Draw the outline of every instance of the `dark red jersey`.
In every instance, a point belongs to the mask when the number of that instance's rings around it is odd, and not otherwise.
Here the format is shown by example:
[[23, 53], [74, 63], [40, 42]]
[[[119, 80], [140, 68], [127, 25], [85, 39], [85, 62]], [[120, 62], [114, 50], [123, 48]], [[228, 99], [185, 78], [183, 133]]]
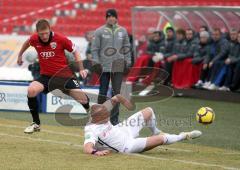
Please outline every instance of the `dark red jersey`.
[[65, 55], [64, 50], [66, 50], [70, 52], [74, 52], [76, 47], [75, 46], [68, 38], [59, 34], [53, 32], [52, 34], [52, 38], [49, 44], [47, 45], [44, 44], [39, 41], [39, 38], [37, 34], [33, 34], [30, 38], [29, 40], [29, 44], [35, 48], [38, 54], [39, 61], [40, 67], [40, 74], [43, 75], [51, 76], [55, 75], [61, 77], [72, 77], [73, 73], [68, 66], [67, 58]]

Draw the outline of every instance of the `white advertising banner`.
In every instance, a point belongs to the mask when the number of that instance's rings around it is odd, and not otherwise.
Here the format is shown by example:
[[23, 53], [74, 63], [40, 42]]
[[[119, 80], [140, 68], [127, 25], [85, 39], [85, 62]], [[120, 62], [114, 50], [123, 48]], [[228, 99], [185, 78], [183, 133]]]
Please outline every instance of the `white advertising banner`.
[[[65, 95], [62, 93], [58, 91], [54, 91], [53, 93], [49, 93], [47, 94], [46, 103], [46, 112], [51, 113], [55, 113], [59, 107], [61, 107], [65, 105], [69, 105], [73, 106], [73, 107], [70, 113], [85, 114], [86, 114], [86, 112], [82, 105], [75, 100], [70, 97]], [[88, 94], [89, 98], [91, 98], [90, 101], [94, 101], [91, 96], [96, 96], [97, 99], [98, 91], [100, 91], [96, 88], [90, 88], [88, 89], [81, 89]], [[91, 102], [90, 105], [92, 104]]]
[[5, 84], [0, 84], [0, 109], [3, 110], [8, 110], [25, 111], [29, 111], [28, 105], [27, 102], [27, 86], [28, 85], [24, 86]]

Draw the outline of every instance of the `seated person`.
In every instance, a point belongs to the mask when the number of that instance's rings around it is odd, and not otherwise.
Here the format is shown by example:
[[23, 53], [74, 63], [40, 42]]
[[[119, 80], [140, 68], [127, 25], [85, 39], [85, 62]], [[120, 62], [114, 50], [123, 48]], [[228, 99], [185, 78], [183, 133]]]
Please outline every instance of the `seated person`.
[[164, 42], [164, 33], [163, 35], [162, 31], [155, 31], [152, 38], [149, 42], [147, 46], [147, 54], [145, 54], [141, 56], [138, 57], [132, 69], [131, 69], [127, 79], [127, 81], [134, 82], [140, 78], [137, 76], [140, 76], [142, 67], [153, 67], [154, 65], [154, 64], [151, 59], [155, 54], [155, 53], [159, 52], [161, 46], [163, 46]]
[[176, 36], [177, 40], [174, 46], [174, 51], [172, 55], [166, 58], [166, 62], [169, 63], [173, 63], [172, 76], [172, 81], [173, 87], [180, 89], [187, 88], [189, 88], [198, 81], [199, 77], [200, 76], [196, 76], [195, 72], [199, 72], [199, 71], [198, 67], [193, 66], [192, 63], [192, 59], [196, 48], [198, 43], [198, 41], [194, 36], [194, 32], [192, 29], [188, 29], [185, 31], [182, 29], [178, 29], [176, 33]]
[[[238, 33], [236, 29], [232, 29], [230, 32], [229, 52], [228, 56], [224, 63], [225, 65], [224, 70], [225, 68], [225, 73], [223, 77], [220, 77], [218, 82], [214, 82], [216, 83], [216, 85], [220, 86], [222, 83], [222, 87], [219, 88], [219, 90], [224, 91], [230, 91], [230, 86], [232, 82], [233, 74], [237, 61], [239, 60], [240, 48], [239, 41], [240, 43], [240, 35], [238, 40]], [[223, 78], [223, 82], [222, 80]]]
[[[202, 68], [201, 71], [200, 80], [194, 85], [196, 88], [200, 88], [207, 79], [209, 71], [208, 66], [207, 68], [207, 63], [205, 63], [205, 61], [207, 57], [209, 49], [209, 40], [210, 36], [208, 32], [207, 31], [203, 31], [199, 33], [200, 41], [195, 52], [192, 60], [192, 64], [197, 65], [201, 65]], [[202, 67], [201, 63], [202, 64], [204, 65]]]
[[[130, 117], [124, 122], [114, 126], [109, 121], [110, 112], [114, 105], [120, 103], [124, 105], [127, 109], [131, 110], [135, 107], [132, 103], [120, 95], [116, 95], [109, 100], [102, 104], [96, 104], [91, 107], [90, 114], [91, 115], [90, 122], [86, 125], [85, 130], [84, 153], [89, 154], [100, 156], [106, 155], [113, 151], [123, 153], [138, 153], [150, 150], [160, 145], [166, 145], [175, 143], [187, 139], [191, 139], [195, 138], [200, 137], [202, 133], [197, 130], [189, 132], [183, 132], [178, 135], [173, 134], [163, 133], [156, 127], [156, 117], [152, 108], [148, 107], [136, 113]], [[143, 127], [147, 126], [152, 131], [152, 136], [146, 137], [139, 137], [139, 133]]]
[[214, 90], [218, 88], [215, 83], [217, 77], [220, 72], [220, 71], [224, 65], [224, 62], [228, 55], [229, 49], [229, 42], [224, 38], [222, 36], [221, 30], [218, 28], [217, 28], [213, 30], [212, 37], [212, 42], [211, 42], [208, 56], [206, 60], [206, 63], [208, 63], [207, 67], [210, 69], [209, 82], [206, 82], [203, 87], [203, 88], [211, 90]]
[[[167, 27], [166, 30], [166, 37], [165, 41], [164, 46], [160, 47], [160, 51], [163, 55], [164, 58], [168, 58], [169, 56], [173, 55], [174, 49], [174, 45], [176, 40], [175, 31], [173, 28], [174, 27]], [[164, 70], [169, 74], [167, 78], [164, 83], [164, 84], [169, 85], [171, 85], [172, 66], [172, 63], [166, 62], [164, 62], [163, 65]], [[159, 59], [154, 62], [157, 62], [159, 61], [163, 58], [157, 58]], [[153, 58], [154, 60], [154, 57]]]
[[194, 32], [192, 29], [188, 29], [185, 31], [182, 29], [178, 29], [176, 33], [176, 36], [177, 40], [174, 46], [174, 51], [173, 55], [170, 56], [166, 58], [167, 62], [173, 62], [178, 60], [182, 60], [186, 58], [192, 58], [195, 50], [198, 43], [197, 39], [194, 36]]

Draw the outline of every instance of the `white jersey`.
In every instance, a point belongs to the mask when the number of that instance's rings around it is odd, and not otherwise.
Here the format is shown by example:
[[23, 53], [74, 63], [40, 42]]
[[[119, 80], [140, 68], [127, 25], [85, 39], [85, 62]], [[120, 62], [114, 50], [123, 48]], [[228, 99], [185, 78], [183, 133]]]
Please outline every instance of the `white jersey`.
[[144, 120], [143, 116], [141, 112], [137, 112], [122, 123], [119, 124], [115, 126], [112, 125], [110, 121], [104, 124], [87, 124], [84, 129], [85, 133], [85, 138], [84, 145], [89, 142], [94, 144], [97, 149], [106, 149], [106, 147], [116, 151], [128, 153], [135, 153], [142, 152], [146, 145], [147, 138], [137, 138], [139, 135], [140, 130], [142, 129], [145, 123]]
[[108, 147], [114, 150], [115, 149], [119, 151], [119, 152], [123, 152], [126, 145], [126, 142], [129, 137], [128, 130], [119, 124], [120, 125], [113, 126], [109, 120], [107, 123], [103, 124], [90, 124], [86, 125], [84, 130], [85, 132], [85, 138], [84, 145], [87, 143], [91, 142], [92, 143], [96, 146], [100, 146], [96, 144], [98, 143], [97, 142], [102, 145], [102, 144], [106, 147]]

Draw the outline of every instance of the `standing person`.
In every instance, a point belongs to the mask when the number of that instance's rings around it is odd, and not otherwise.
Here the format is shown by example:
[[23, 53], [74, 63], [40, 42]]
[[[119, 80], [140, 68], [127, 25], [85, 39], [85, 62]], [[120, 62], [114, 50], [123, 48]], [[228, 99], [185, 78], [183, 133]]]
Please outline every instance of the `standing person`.
[[[99, 90], [98, 103], [101, 104], [105, 102], [109, 85], [109, 82], [111, 78], [112, 90], [112, 96], [120, 94], [121, 85], [123, 78], [123, 72], [126, 66], [130, 66], [131, 62], [130, 45], [128, 35], [126, 29], [118, 25], [118, 17], [116, 9], [108, 9], [106, 12], [106, 24], [102, 26], [95, 31], [95, 35], [92, 44], [92, 56], [94, 61], [101, 64], [103, 71], [100, 77], [100, 85]], [[116, 105], [111, 113], [111, 121], [114, 126], [118, 123], [119, 105]]]
[[44, 19], [40, 19], [36, 24], [36, 29], [37, 33], [33, 34], [30, 38], [25, 41], [18, 55], [18, 59], [17, 61], [18, 65], [22, 65], [23, 62], [22, 57], [23, 53], [31, 46], [35, 48], [38, 54], [39, 63], [40, 67], [40, 77], [29, 85], [27, 94], [28, 100], [28, 104], [33, 120], [30, 126], [29, 126], [23, 131], [26, 133], [32, 133], [36, 131], [40, 131], [40, 121], [38, 109], [37, 95], [42, 92], [47, 93], [55, 89], [59, 89], [76, 100], [83, 105], [83, 106], [87, 111], [89, 108], [89, 100], [86, 94], [79, 90], [80, 86], [75, 78], [73, 73], [68, 66], [67, 59], [64, 52], [65, 48], [68, 51], [73, 53], [77, 62], [79, 62], [80, 71], [79, 72], [82, 77], [85, 78], [87, 74], [86, 70], [83, 68], [80, 56], [71, 40], [60, 34], [51, 31], [50, 25], [48, 21]]

